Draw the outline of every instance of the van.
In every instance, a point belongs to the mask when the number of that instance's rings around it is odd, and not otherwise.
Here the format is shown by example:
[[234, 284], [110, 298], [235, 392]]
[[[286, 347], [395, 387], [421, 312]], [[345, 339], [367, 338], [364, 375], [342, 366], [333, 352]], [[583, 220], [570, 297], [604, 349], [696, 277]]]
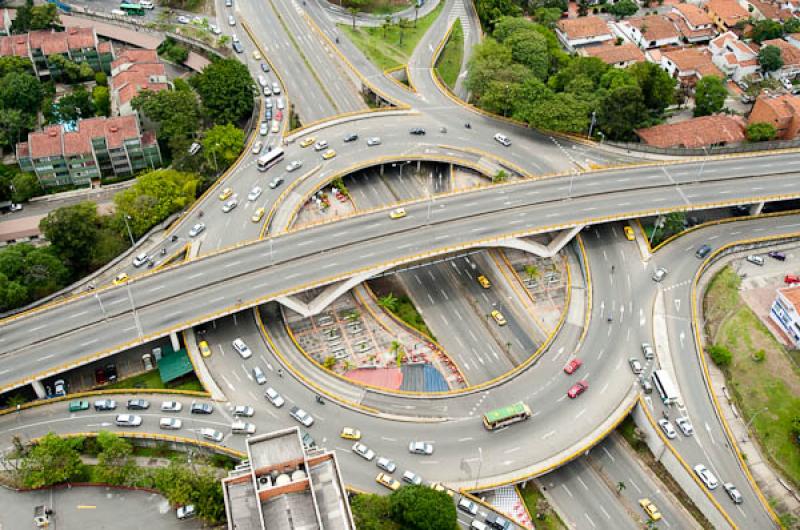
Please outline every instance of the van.
[[154, 9], [154, 5], [152, 1], [148, 0], [140, 0], [139, 4], [142, 8], [147, 9]]

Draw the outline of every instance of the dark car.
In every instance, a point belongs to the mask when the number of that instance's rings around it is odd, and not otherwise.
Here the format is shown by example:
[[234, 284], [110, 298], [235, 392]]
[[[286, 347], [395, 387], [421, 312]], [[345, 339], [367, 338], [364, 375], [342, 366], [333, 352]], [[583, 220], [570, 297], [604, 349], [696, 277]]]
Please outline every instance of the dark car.
[[769, 253], [768, 251], [768, 256], [772, 258], [780, 261], [784, 261], [786, 260], [786, 256], [784, 252], [776, 251], [770, 251]]
[[127, 409], [132, 410], [145, 410], [149, 408], [150, 404], [147, 400], [141, 399], [130, 399], [127, 403]]
[[243, 47], [240, 42], [233, 42], [232, 46], [234, 50], [238, 53], [242, 54], [244, 50]]
[[355, 141], [358, 139], [358, 134], [354, 133], [348, 133], [344, 138], [344, 142], [347, 143]]
[[415, 135], [425, 135], [426, 133], [425, 129], [421, 128], [412, 128], [409, 132], [410, 134]]
[[487, 515], [485, 520], [488, 525], [497, 530], [509, 530], [512, 526], [511, 522], [507, 520], [503, 517], [495, 513], [491, 513]]
[[191, 413], [196, 414], [212, 414], [213, 408], [211, 404], [200, 402], [193, 402], [191, 406]]
[[100, 385], [105, 384], [108, 380], [105, 371], [102, 367], [95, 369], [95, 378], [96, 384]]
[[711, 251], [712, 250], [710, 246], [706, 244], [702, 244], [697, 250], [695, 254], [695, 256], [699, 259], [703, 259], [709, 255]]
[[270, 72], [270, 68], [268, 64], [266, 63], [261, 63], [261, 70], [266, 73]]
[[117, 380], [117, 370], [115, 364], [108, 364], [105, 368], [105, 374], [108, 382], [112, 383]]

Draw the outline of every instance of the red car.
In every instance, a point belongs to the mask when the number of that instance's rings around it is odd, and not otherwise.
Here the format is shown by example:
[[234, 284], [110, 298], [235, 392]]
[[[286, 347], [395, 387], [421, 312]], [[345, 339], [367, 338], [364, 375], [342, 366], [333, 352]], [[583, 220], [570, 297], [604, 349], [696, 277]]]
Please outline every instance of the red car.
[[564, 372], [569, 375], [573, 374], [581, 365], [582, 367], [582, 362], [579, 358], [574, 358], [568, 362], [564, 368]]
[[785, 284], [800, 284], [800, 276], [795, 275], [791, 274], [787, 274], [784, 279]]
[[275, 114], [275, 120], [277, 121], [281, 121], [282, 119], [282, 111], [278, 110]]
[[567, 393], [568, 397], [574, 399], [582, 393], [588, 388], [588, 383], [584, 380], [579, 381], [570, 388]]

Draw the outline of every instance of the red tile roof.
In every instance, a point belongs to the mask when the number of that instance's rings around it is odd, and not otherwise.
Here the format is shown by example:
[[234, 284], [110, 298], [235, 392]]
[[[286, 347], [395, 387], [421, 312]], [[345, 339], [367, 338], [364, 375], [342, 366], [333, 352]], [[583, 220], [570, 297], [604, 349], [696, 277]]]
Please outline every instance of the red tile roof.
[[65, 34], [69, 49], [81, 49], [92, 48], [96, 47], [94, 30], [92, 28], [74, 27], [67, 27], [63, 33]]
[[30, 152], [32, 158], [39, 158], [57, 156], [61, 154], [62, 150], [61, 138], [62, 134], [62, 125], [52, 125], [47, 127], [41, 132], [30, 133], [28, 137]]
[[680, 3], [673, 6], [673, 10], [681, 14], [683, 18], [687, 20], [689, 24], [696, 28], [700, 26], [713, 24], [713, 22], [706, 12], [696, 5], [687, 3]]
[[766, 40], [762, 42], [762, 47], [771, 45], [778, 47], [781, 51], [781, 57], [785, 66], [800, 65], [800, 49], [799, 49], [782, 39], [772, 39], [770, 40]]
[[115, 69], [125, 64], [144, 63], [160, 63], [156, 50], [126, 48], [119, 52], [116, 58], [111, 64], [111, 68]]
[[29, 144], [26, 142], [22, 142], [17, 144], [16, 149], [16, 155], [18, 159], [25, 158], [30, 156]]
[[629, 25], [637, 28], [642, 34], [645, 39], [649, 41], [655, 41], [679, 37], [679, 33], [677, 29], [667, 17], [660, 15], [647, 15], [649, 16], [630, 18], [626, 21]]
[[91, 141], [96, 138], [105, 137], [109, 149], [121, 148], [125, 139], [138, 138], [140, 133], [136, 114], [112, 118], [101, 117], [79, 120], [75, 131], [64, 132], [61, 125], [50, 126], [39, 132], [29, 133], [28, 138], [28, 146], [23, 148], [23, 143], [17, 144], [17, 150], [29, 149], [31, 158], [35, 159], [45, 157], [62, 156], [72, 156], [91, 153]]
[[[684, 36], [687, 39], [710, 39], [717, 33], [713, 27], [694, 29], [686, 22], [686, 20], [677, 13], [668, 13], [666, 16], [675, 24], [680, 34]], [[690, 5], [688, 4], [679, 4], [682, 5]]]
[[695, 72], [701, 76], [714, 75], [724, 78], [724, 74], [713, 64], [711, 53], [705, 48], [684, 48], [671, 51], [666, 51], [662, 54], [674, 63], [681, 73]]
[[[166, 78], [166, 68], [158, 59], [156, 52], [149, 50], [136, 50], [143, 53], [129, 53], [133, 50], [126, 50], [113, 63], [112, 70], [126, 65], [130, 65], [127, 69], [120, 71], [112, 77], [110, 83], [112, 91], [116, 93], [116, 97], [119, 104], [127, 103], [142, 90], [159, 91], [170, 87], [167, 83], [155, 81], [156, 78]], [[131, 61], [141, 61], [132, 64]]]
[[731, 27], [741, 20], [747, 20], [749, 17], [749, 13], [738, 4], [736, 0], [709, 0], [706, 5], [706, 9], [711, 13], [715, 13], [723, 22], [727, 27]]
[[15, 35], [11, 36], [6, 36], [0, 37], [0, 56], [7, 56], [28, 57], [28, 42], [27, 35]]
[[599, 36], [604, 35], [611, 35], [611, 32], [606, 21], [596, 16], [587, 16], [570, 19], [563, 19], [558, 21], [557, 26], [566, 35], [568, 39], [573, 40]]
[[671, 124], [665, 124], [643, 129], [636, 130], [636, 134], [641, 138], [642, 142], [648, 145], [665, 148], [676, 147], [695, 148], [725, 143], [737, 143], [745, 140], [745, 130], [742, 118], [725, 115], [714, 115], [695, 118], [682, 122]]
[[790, 303], [794, 306], [796, 310], [800, 312], [800, 286], [796, 286], [792, 287], [785, 287], [778, 290], [787, 300]]
[[44, 55], [59, 54], [63, 54], [68, 53], [69, 49], [68, 43], [63, 32], [48, 31], [45, 30], [41, 31], [33, 31], [29, 33], [29, 40], [31, 49], [40, 49]]
[[608, 65], [622, 64], [630, 62], [645, 62], [645, 56], [641, 49], [634, 44], [629, 42], [618, 46], [611, 44], [585, 47], [583, 51], [588, 55], [599, 58]]

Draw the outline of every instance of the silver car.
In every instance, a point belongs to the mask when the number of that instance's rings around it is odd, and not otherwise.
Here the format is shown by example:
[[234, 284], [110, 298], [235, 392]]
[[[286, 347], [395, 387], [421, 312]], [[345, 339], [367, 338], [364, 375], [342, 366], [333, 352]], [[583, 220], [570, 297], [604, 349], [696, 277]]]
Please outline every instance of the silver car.
[[717, 479], [711, 471], [702, 464], [698, 464], [693, 468], [695, 472], [700, 479], [706, 486], [710, 490], [715, 489], [718, 485]]
[[141, 425], [142, 419], [140, 416], [131, 414], [121, 414], [116, 416], [116, 425], [119, 426], [133, 426], [133, 427]]
[[666, 276], [667, 275], [667, 271], [664, 267], [660, 267], [655, 270], [653, 275], [652, 277], [653, 281], [657, 282], [661, 282]]
[[260, 367], [256, 366], [252, 368], [252, 374], [255, 381], [260, 385], [266, 384], [267, 379], [263, 371]]
[[280, 408], [284, 405], [285, 401], [279, 393], [271, 387], [268, 387], [265, 392], [265, 396], [276, 408]]
[[290, 415], [297, 421], [306, 427], [310, 427], [314, 423], [314, 419], [310, 414], [296, 406], [290, 410]]
[[182, 420], [178, 418], [161, 418], [159, 424], [160, 428], [166, 430], [177, 430], [181, 429], [182, 425]]
[[291, 172], [296, 170], [302, 167], [302, 162], [297, 160], [295, 160], [291, 162], [286, 166], [286, 171]]
[[239, 417], [252, 417], [254, 414], [254, 408], [250, 406], [246, 405], [236, 405], [233, 411], [233, 415]]
[[430, 455], [435, 451], [433, 445], [427, 442], [419, 441], [413, 441], [409, 443], [409, 452], [413, 454]]
[[230, 200], [224, 203], [222, 207], [222, 210], [224, 213], [228, 213], [237, 207], [238, 203], [238, 199], [230, 199]]
[[641, 374], [643, 372], [643, 368], [641, 364], [638, 359], [632, 358], [629, 359], [629, 364], [633, 373], [637, 375]]
[[204, 223], [197, 223], [190, 229], [189, 234], [190, 237], [195, 237], [204, 231], [206, 227]]
[[675, 429], [670, 422], [666, 419], [663, 418], [658, 420], [658, 424], [668, 439], [674, 439], [677, 437], [677, 433]]

